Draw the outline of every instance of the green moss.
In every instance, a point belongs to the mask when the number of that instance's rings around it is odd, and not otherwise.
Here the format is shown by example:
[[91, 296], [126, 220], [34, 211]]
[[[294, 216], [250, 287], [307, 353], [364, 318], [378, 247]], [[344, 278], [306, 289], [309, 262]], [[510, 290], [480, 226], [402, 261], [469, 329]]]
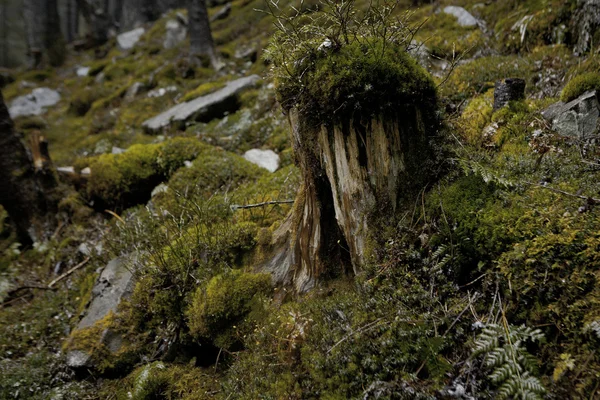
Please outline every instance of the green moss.
[[95, 206], [121, 209], [147, 200], [152, 189], [162, 181], [168, 178], [174, 171], [183, 166], [184, 161], [193, 159], [208, 147], [195, 140], [182, 138], [159, 144], [139, 145], [132, 146], [123, 154], [106, 154], [78, 161], [76, 165], [79, 169], [89, 165], [92, 173], [87, 185], [87, 194], [90, 199], [96, 202]]
[[71, 97], [69, 108], [69, 112], [77, 116], [83, 116], [92, 108], [92, 104], [106, 95], [103, 89], [86, 87], [74, 93]]
[[413, 107], [418, 104], [429, 110], [433, 110], [435, 106], [435, 88], [431, 77], [401, 48], [389, 44], [384, 48], [383, 43], [375, 39], [370, 45], [362, 44], [357, 41], [330, 52], [318, 51], [307, 55], [296, 67], [298, 71], [303, 71], [301, 81], [296, 80], [293, 75], [288, 78], [278, 80], [277, 90], [280, 102], [284, 108], [296, 107], [309, 117], [317, 121], [330, 123], [357, 112], [366, 116], [394, 113], [406, 106]]
[[190, 332], [195, 335], [215, 339], [222, 344], [231, 344], [233, 338], [224, 336], [236, 335], [236, 324], [241, 323], [243, 318], [249, 314], [254, 308], [259, 307], [262, 296], [269, 296], [271, 289], [271, 279], [269, 274], [261, 274], [245, 273], [237, 270], [216, 276], [210, 280], [205, 289], [201, 288], [195, 292], [192, 298], [190, 307], [186, 313]]
[[565, 102], [569, 102], [575, 99], [586, 92], [592, 90], [596, 90], [600, 89], [600, 72], [592, 72], [590, 73], [586, 73], [575, 77], [569, 81], [563, 90], [561, 94], [561, 101]]
[[220, 82], [207, 82], [203, 83], [193, 90], [188, 92], [183, 96], [182, 101], [189, 101], [194, 99], [211, 93], [220, 89], [224, 87], [224, 83]]
[[491, 121], [493, 110], [493, 90], [489, 90], [488, 92], [471, 100], [465, 108], [459, 120], [459, 126], [463, 136], [470, 145], [481, 145], [484, 143], [483, 130]]

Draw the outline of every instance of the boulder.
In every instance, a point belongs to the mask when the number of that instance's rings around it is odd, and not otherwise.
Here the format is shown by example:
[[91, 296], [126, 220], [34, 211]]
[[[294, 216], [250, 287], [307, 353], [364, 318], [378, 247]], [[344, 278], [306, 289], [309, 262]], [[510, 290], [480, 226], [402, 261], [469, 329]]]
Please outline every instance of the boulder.
[[446, 6], [443, 10], [444, 13], [451, 15], [457, 18], [457, 21], [460, 26], [467, 27], [473, 27], [478, 25], [478, 20], [471, 14], [467, 10], [462, 7], [456, 6]]
[[595, 138], [598, 132], [600, 114], [599, 91], [590, 91], [585, 93], [578, 98], [568, 103], [559, 102], [552, 105], [541, 113], [544, 118], [551, 123], [553, 129], [561, 135], [579, 139], [584, 141]]
[[117, 35], [117, 42], [120, 48], [124, 50], [128, 50], [134, 47], [141, 37], [145, 32], [144, 28], [141, 27], [136, 29], [126, 32]]
[[10, 115], [13, 119], [19, 116], [28, 116], [39, 115], [45, 112], [45, 108], [57, 104], [61, 98], [60, 94], [55, 90], [44, 87], [34, 89], [30, 94], [15, 98], [11, 103], [9, 110]]
[[235, 58], [240, 59], [251, 61], [252, 63], [256, 62], [258, 55], [258, 50], [254, 47], [242, 47], [244, 48], [237, 49], [235, 53]]
[[256, 75], [251, 75], [228, 83], [224, 88], [210, 94], [179, 104], [164, 112], [154, 117], [143, 122], [142, 126], [148, 131], [153, 132], [157, 132], [173, 124], [181, 128], [189, 121], [196, 121], [207, 122], [215, 118], [219, 118], [223, 116], [227, 113], [236, 111], [239, 107], [238, 94], [247, 89], [254, 87], [260, 78]]
[[185, 40], [187, 33], [187, 27], [180, 21], [175, 19], [171, 19], [166, 22], [166, 31], [165, 38], [163, 42], [163, 47], [166, 49], [170, 49], [175, 47]]
[[68, 365], [73, 368], [94, 367], [93, 363], [94, 355], [93, 349], [82, 348], [76, 343], [77, 333], [88, 331], [99, 332], [98, 344], [103, 345], [111, 353], [117, 353], [122, 345], [124, 339], [109, 328], [103, 329], [102, 325], [112, 313], [116, 312], [118, 306], [122, 300], [127, 298], [132, 294], [134, 283], [134, 276], [127, 266], [128, 259], [120, 257], [110, 261], [103, 270], [92, 291], [92, 298], [84, 316], [73, 333], [67, 346], [69, 350], [66, 356]]
[[248, 161], [261, 167], [266, 169], [271, 172], [275, 172], [279, 168], [279, 164], [280, 160], [278, 154], [271, 150], [251, 149], [244, 154], [244, 158]]

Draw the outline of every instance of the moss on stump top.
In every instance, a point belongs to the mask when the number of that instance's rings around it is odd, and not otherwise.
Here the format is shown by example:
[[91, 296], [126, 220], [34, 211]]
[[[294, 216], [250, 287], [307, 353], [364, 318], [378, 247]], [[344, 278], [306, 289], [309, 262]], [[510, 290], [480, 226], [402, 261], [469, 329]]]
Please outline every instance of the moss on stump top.
[[[418, 108], [424, 113], [435, 112], [437, 103], [436, 88], [431, 76], [424, 70], [409, 56], [404, 47], [377, 40], [369, 40], [365, 39], [335, 48], [322, 45], [293, 63], [294, 69], [278, 75], [276, 79], [278, 98], [284, 109], [297, 108], [301, 115], [317, 123], [336, 123], [355, 116], [366, 117], [382, 115], [402, 115], [404, 111]], [[287, 64], [279, 69], [288, 68], [291, 63]]]

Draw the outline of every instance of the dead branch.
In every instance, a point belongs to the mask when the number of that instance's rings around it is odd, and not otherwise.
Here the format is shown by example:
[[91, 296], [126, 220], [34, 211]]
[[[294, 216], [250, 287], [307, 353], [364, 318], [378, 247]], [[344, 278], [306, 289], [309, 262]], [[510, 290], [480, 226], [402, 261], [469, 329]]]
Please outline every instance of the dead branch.
[[242, 205], [238, 205], [232, 204], [230, 207], [232, 211], [234, 211], [240, 209], [248, 209], [266, 206], [268, 205], [289, 204], [293, 204], [295, 200], [283, 200], [279, 201], [268, 201], [254, 204]]
[[535, 187], [542, 188], [556, 193], [565, 195], [570, 197], [577, 198], [584, 200], [591, 204], [600, 204], [600, 199], [576, 194], [568, 192], [558, 189], [543, 185], [530, 182], [524, 182]]
[[49, 289], [53, 289], [53, 286], [57, 283], [61, 281], [69, 276], [76, 271], [81, 268], [89, 262], [90, 258], [91, 257], [86, 257], [83, 261], [75, 266], [65, 273], [60, 276], [49, 283], [47, 288]]

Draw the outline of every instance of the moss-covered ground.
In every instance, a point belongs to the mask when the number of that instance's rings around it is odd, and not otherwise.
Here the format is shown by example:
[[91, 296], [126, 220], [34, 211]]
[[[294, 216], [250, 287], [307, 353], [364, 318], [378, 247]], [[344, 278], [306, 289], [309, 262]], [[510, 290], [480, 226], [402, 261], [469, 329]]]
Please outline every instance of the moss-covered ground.
[[[548, 399], [600, 397], [600, 173], [598, 145], [558, 136], [539, 112], [559, 100], [568, 101], [600, 86], [597, 50], [575, 57], [573, 49], [576, 39], [571, 23], [576, 1], [540, 0], [482, 2], [473, 0], [400, 1], [397, 15], [410, 8], [414, 25], [423, 24], [414, 38], [427, 48], [431, 76], [406, 83], [395, 92], [419, 91], [419, 81], [437, 89], [445, 128], [446, 175], [426, 188], [415, 202], [401, 206], [395, 215], [382, 216], [369, 244], [368, 264], [362, 274], [321, 282], [317, 288], [301, 296], [284, 286], [276, 286], [256, 268], [271, 251], [271, 238], [293, 207], [287, 202], [246, 209], [238, 206], [294, 199], [300, 183], [285, 116], [276, 100], [274, 84], [280, 89], [280, 100], [316, 101], [320, 120], [346, 106], [349, 95], [373, 107], [393, 106], [388, 100], [373, 96], [400, 82], [387, 82], [378, 92], [364, 86], [372, 72], [384, 76], [387, 69], [400, 67], [361, 59], [367, 50], [348, 46], [337, 59], [314, 50], [311, 54], [354, 66], [330, 77], [337, 67], [320, 62], [316, 82], [285, 84], [280, 75], [268, 75], [273, 57], [261, 58], [275, 28], [261, 0], [234, 0], [230, 16], [212, 24], [215, 42], [226, 67], [218, 72], [188, 65], [186, 41], [170, 51], [162, 48], [166, 22], [176, 11], [151, 24], [135, 49], [121, 52], [112, 39], [99, 51], [70, 52], [62, 68], [11, 72], [17, 80], [2, 89], [8, 102], [32, 89], [23, 82], [59, 89], [63, 99], [41, 116], [15, 119], [16, 127], [26, 135], [38, 129], [48, 138], [54, 164], [92, 169], [92, 176], [67, 189], [59, 207], [59, 226], [48, 241], [26, 250], [16, 243], [6, 212], [0, 209], [0, 398], [133, 399], [249, 399], [444, 398], [460, 388], [475, 398], [498, 398], [505, 383], [511, 391], [529, 376], [531, 399], [540, 396], [538, 381]], [[111, 257], [133, 252], [140, 255], [133, 294], [105, 323], [126, 337], [127, 347], [116, 357], [85, 333], [71, 334], [91, 298], [99, 270]], [[171, 106], [218, 90], [230, 79], [253, 73], [265, 78], [260, 87], [243, 93], [239, 110], [223, 118], [149, 136], [140, 123]], [[542, 340], [523, 343], [523, 370], [496, 376], [491, 358], [521, 326], [539, 330]], [[526, 99], [493, 112], [493, 87], [497, 79], [517, 76], [527, 81]], [[84, 348], [95, 351], [98, 367], [82, 375], [65, 367], [65, 350]], [[278, 152], [283, 163], [273, 174], [240, 157], [247, 149], [263, 147]], [[102, 244], [102, 251], [92, 253], [89, 261], [50, 290], [45, 285], [86, 258], [77, 250], [81, 243]], [[441, 9], [449, 4], [464, 7], [482, 22], [478, 27], [462, 27]], [[500, 326], [504, 336], [485, 354], [474, 353], [484, 327]], [[236, 51], [255, 46], [260, 57], [255, 63], [236, 58]], [[354, 86], [340, 86], [344, 73], [359, 75]], [[175, 86], [162, 97], [148, 97], [149, 90]], [[134, 82], [141, 82], [142, 90], [132, 98], [125, 94]], [[75, 67], [90, 66], [89, 77], [77, 77]], [[318, 1], [306, 1], [302, 10], [307, 17]], [[162, 182], [168, 187], [151, 197], [153, 189]], [[113, 146], [128, 149], [122, 154], [111, 154]]]

